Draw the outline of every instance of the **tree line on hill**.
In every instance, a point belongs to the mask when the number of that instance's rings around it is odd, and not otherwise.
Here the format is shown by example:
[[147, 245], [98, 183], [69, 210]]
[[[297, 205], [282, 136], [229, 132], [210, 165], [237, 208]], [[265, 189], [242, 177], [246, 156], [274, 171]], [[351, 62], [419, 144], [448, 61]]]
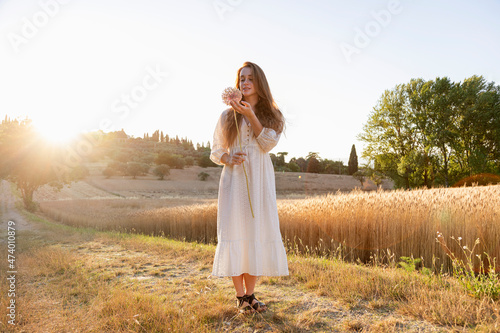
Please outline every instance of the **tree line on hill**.
[[[193, 145], [192, 141], [186, 138], [170, 137], [157, 130], [151, 136], [147, 133], [141, 138], [133, 138], [127, 135], [124, 130], [106, 133], [99, 131], [83, 134], [67, 145], [54, 145], [43, 140], [32, 125], [31, 120], [11, 120], [6, 116], [0, 125], [0, 179], [6, 179], [16, 184], [21, 193], [25, 206], [31, 210], [37, 209], [33, 199], [33, 194], [39, 187], [48, 184], [59, 188], [68, 183], [82, 179], [88, 175], [87, 163], [107, 161], [107, 166], [103, 171], [104, 177], [121, 176], [135, 177], [152, 173], [162, 179], [170, 173], [170, 169], [180, 169], [195, 165], [205, 168], [217, 166], [210, 159], [210, 142]], [[320, 158], [318, 153], [310, 152], [306, 158], [292, 158], [288, 163], [284, 161], [288, 152], [281, 152], [270, 155], [277, 171], [290, 172], [337, 173], [345, 174], [349, 169], [340, 161], [333, 161]], [[202, 172], [199, 176], [199, 180], [205, 180], [208, 174]]]
[[412, 79], [409, 83], [401, 84], [390, 90], [384, 91], [358, 138], [366, 143], [362, 156], [370, 161], [370, 172], [393, 179], [396, 187], [412, 188], [419, 187], [450, 186], [465, 178], [480, 174], [500, 175], [500, 87], [492, 82], [488, 82], [481, 76], [473, 76], [461, 82], [453, 82], [447, 77], [432, 80]]
[[[140, 163], [144, 169], [148, 165], [166, 165], [170, 168], [179, 169], [195, 165], [203, 167], [217, 167], [210, 159], [210, 142], [194, 145], [188, 138], [170, 137], [158, 129], [151, 135], [145, 132], [142, 138], [131, 138], [123, 131], [107, 133], [108, 138], [122, 140], [110, 140], [114, 144], [110, 147], [103, 147], [100, 159], [107, 157], [114, 161], [109, 163], [106, 173], [108, 175], [132, 175], [127, 169], [126, 163]], [[317, 152], [310, 152], [306, 157], [292, 158], [286, 163], [287, 152], [269, 153], [276, 171], [283, 172], [303, 172], [333, 174], [353, 174], [358, 170], [357, 157], [354, 145], [353, 144], [349, 165], [348, 167], [341, 161], [335, 161], [321, 158]], [[135, 165], [134, 170], [141, 169]], [[135, 171], [136, 176], [142, 172]]]
[[345, 166], [343, 161], [336, 161], [321, 158], [317, 152], [311, 152], [305, 157], [292, 157], [289, 162], [285, 162], [285, 156], [289, 153], [285, 152], [278, 152], [277, 154], [269, 153], [276, 172], [301, 172], [327, 174], [352, 174], [357, 171], [357, 155], [355, 160], [356, 168], [353, 172], [350, 166]]

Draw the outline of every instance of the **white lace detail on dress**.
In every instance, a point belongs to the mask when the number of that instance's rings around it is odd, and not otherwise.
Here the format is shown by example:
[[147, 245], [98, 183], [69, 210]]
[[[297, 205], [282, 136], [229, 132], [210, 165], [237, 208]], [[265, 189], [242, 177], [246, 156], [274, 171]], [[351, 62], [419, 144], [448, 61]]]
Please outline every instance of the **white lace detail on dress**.
[[259, 135], [256, 139], [262, 150], [267, 153], [268, 152], [272, 150], [277, 144], [280, 138], [280, 134], [277, 134], [276, 131], [270, 128], [266, 128], [264, 127]]

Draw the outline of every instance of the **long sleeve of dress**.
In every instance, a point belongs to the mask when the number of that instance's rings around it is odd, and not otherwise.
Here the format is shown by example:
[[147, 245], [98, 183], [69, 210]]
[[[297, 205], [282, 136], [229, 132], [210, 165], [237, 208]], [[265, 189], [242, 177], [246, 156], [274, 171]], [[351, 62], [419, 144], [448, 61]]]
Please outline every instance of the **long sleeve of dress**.
[[222, 123], [225, 116], [226, 112], [223, 112], [219, 118], [218, 122], [215, 129], [213, 139], [211, 151], [210, 158], [213, 162], [219, 165], [223, 165], [221, 158], [225, 153], [229, 154], [229, 150], [223, 147], [223, 134]]
[[259, 145], [263, 151], [267, 153], [268, 152], [272, 150], [277, 144], [280, 138], [281, 134], [277, 134], [275, 130], [268, 128], [264, 127], [259, 135], [256, 139]]

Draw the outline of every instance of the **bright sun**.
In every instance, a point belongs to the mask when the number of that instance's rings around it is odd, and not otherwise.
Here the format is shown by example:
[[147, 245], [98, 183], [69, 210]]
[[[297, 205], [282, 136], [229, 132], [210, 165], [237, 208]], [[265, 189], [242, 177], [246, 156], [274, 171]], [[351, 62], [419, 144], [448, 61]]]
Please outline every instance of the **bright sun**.
[[61, 124], [53, 123], [41, 123], [37, 124], [34, 124], [37, 130], [43, 138], [52, 143], [59, 144], [65, 144], [70, 142], [77, 137], [79, 133], [77, 129], [67, 126]]

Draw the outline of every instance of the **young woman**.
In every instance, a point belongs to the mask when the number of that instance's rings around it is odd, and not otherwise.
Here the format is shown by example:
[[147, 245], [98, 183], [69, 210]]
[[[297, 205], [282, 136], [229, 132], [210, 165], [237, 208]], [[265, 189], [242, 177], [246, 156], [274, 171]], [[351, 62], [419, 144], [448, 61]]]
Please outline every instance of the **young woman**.
[[[237, 73], [236, 86], [242, 93], [243, 97], [241, 103], [231, 102], [232, 108], [225, 110], [220, 117], [215, 130], [210, 159], [214, 162], [224, 166], [219, 184], [217, 226], [218, 240], [212, 275], [217, 276], [231, 276], [235, 287], [238, 307], [241, 312], [265, 311], [266, 305], [255, 298], [254, 290], [258, 276], [275, 276], [288, 275], [287, 259], [280, 232], [276, 200], [275, 179], [273, 165], [268, 153], [278, 142], [284, 127], [284, 118], [273, 99], [265, 74], [258, 65], [246, 61]], [[253, 218], [249, 202], [243, 162], [247, 171], [249, 190], [254, 216]], [[238, 115], [235, 122], [233, 108]], [[244, 150], [240, 152], [239, 139]], [[237, 125], [242, 138], [238, 138]]]

